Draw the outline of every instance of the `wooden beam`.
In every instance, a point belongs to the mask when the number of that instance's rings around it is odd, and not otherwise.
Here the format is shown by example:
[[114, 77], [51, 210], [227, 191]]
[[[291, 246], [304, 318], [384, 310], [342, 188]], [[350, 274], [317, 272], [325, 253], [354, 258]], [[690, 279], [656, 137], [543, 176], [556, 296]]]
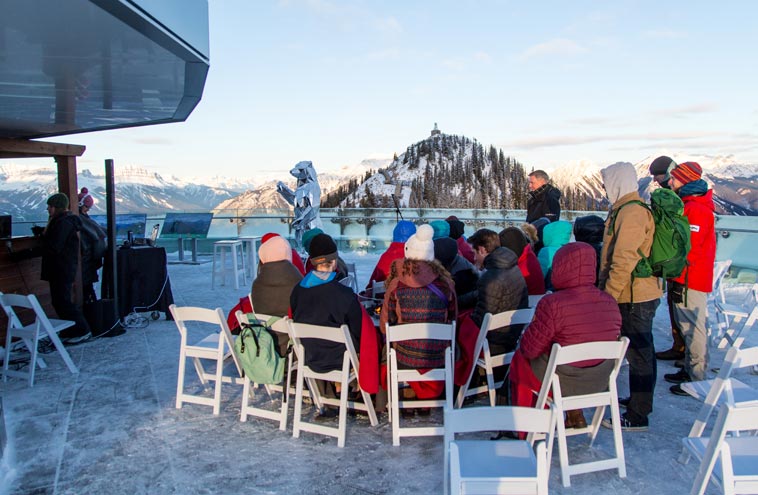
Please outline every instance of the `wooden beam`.
[[0, 158], [15, 158], [38, 157], [64, 156], [71, 157], [82, 156], [86, 149], [84, 145], [77, 145], [29, 140], [5, 138], [0, 137]]

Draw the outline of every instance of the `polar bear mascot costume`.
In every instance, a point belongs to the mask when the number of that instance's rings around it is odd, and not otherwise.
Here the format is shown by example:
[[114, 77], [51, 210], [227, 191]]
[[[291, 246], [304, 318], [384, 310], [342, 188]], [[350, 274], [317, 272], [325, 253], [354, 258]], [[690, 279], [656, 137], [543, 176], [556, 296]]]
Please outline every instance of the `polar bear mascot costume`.
[[302, 236], [305, 231], [314, 228], [321, 228], [322, 224], [319, 214], [321, 190], [318, 181], [316, 172], [311, 161], [301, 161], [290, 170], [290, 174], [297, 179], [297, 186], [294, 192], [280, 180], [277, 185], [277, 190], [287, 202], [294, 207], [294, 218], [291, 225], [295, 233], [296, 244], [301, 245]]

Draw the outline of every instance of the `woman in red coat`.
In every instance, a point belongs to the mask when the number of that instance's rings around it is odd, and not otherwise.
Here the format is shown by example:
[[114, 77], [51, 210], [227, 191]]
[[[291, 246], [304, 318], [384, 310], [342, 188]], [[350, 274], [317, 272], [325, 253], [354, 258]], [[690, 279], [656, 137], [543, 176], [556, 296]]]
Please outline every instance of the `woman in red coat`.
[[[616, 341], [619, 337], [621, 326], [621, 317], [618, 305], [613, 297], [595, 287], [596, 271], [596, 252], [590, 245], [582, 242], [568, 243], [558, 250], [553, 261], [553, 282], [555, 293], [546, 295], [538, 304], [532, 321], [523, 333], [511, 364], [510, 375], [512, 404], [533, 407], [535, 398], [533, 391], [539, 391], [553, 343], [557, 343], [563, 346], [600, 341]], [[560, 377], [563, 396], [582, 395], [606, 390], [608, 377], [613, 367], [613, 361], [589, 360], [558, 366], [557, 373]], [[566, 427], [584, 427], [586, 423], [581, 410], [567, 412]]]

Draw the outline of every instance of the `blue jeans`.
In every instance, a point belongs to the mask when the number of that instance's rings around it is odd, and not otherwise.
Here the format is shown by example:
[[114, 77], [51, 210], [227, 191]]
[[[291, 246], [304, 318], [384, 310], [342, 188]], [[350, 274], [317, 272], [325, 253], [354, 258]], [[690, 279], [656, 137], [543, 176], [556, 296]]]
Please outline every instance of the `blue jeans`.
[[626, 356], [629, 363], [629, 376], [630, 402], [627, 408], [627, 417], [633, 421], [640, 421], [647, 418], [653, 408], [653, 395], [657, 377], [657, 366], [652, 331], [653, 321], [660, 299], [650, 301], [619, 304], [622, 320], [621, 335], [628, 337], [630, 341]]

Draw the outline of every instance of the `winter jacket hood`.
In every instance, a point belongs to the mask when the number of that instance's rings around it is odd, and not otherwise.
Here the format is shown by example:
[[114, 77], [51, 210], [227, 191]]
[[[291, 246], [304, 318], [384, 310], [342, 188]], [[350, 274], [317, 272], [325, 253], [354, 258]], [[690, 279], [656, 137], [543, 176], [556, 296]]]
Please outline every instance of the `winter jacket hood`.
[[[404, 259], [399, 259], [392, 262], [398, 275], [396, 280], [400, 281], [407, 286], [416, 288], [423, 287], [428, 285], [438, 278], [427, 261], [416, 260], [412, 263], [413, 267], [410, 273], [403, 273], [403, 267]], [[391, 290], [388, 286], [387, 291]]]
[[601, 170], [601, 174], [608, 199], [611, 204], [615, 204], [620, 198], [638, 189], [636, 172], [633, 165], [627, 162], [618, 162]]
[[587, 215], [575, 219], [574, 224], [574, 235], [576, 240], [590, 244], [602, 244], [604, 228], [604, 220], [600, 217], [596, 215]]
[[488, 254], [483, 263], [483, 267], [485, 270], [496, 269], [509, 269], [517, 265], [518, 261], [518, 258], [514, 252], [509, 249], [503, 247], [499, 247]]
[[596, 275], [596, 253], [593, 247], [583, 242], [574, 242], [565, 245], [558, 250], [553, 258], [552, 273], [552, 282], [553, 286], [556, 291], [581, 286], [594, 286]]
[[548, 224], [543, 230], [543, 244], [547, 247], [552, 246], [559, 247], [569, 243], [572, 232], [572, 226], [570, 222], [564, 221], [559, 221]]

